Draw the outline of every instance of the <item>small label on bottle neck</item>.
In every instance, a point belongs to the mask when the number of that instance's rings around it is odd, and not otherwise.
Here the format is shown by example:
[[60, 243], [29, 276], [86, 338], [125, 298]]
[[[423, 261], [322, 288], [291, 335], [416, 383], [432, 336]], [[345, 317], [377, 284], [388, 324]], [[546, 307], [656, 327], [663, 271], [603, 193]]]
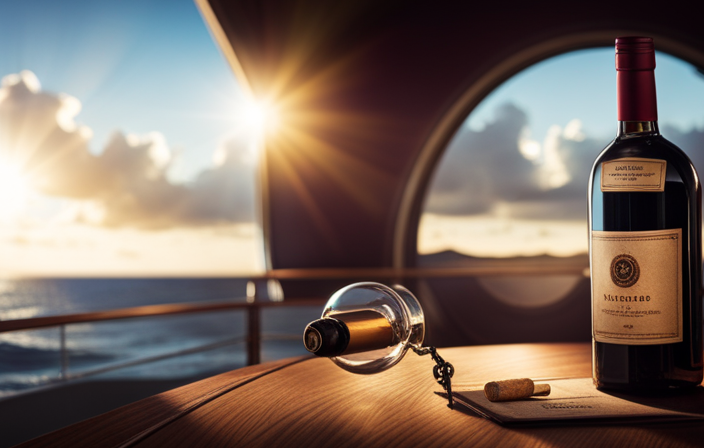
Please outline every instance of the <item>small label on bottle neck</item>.
[[623, 158], [601, 163], [601, 192], [664, 192], [667, 164], [666, 160], [638, 158]]

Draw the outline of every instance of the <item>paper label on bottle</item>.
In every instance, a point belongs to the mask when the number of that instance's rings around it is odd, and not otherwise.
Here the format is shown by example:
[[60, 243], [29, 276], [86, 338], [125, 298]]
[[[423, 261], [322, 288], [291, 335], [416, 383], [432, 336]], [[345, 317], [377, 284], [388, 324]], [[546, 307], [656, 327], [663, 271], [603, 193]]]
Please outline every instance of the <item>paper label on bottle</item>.
[[622, 158], [601, 163], [601, 192], [664, 192], [666, 173], [666, 167], [667, 163], [666, 160], [638, 158]]
[[682, 229], [667, 229], [666, 230], [630, 232], [592, 231], [592, 264], [591, 268], [592, 286], [592, 308], [593, 336], [596, 341], [629, 345], [648, 345], [681, 342], [683, 338], [682, 313]]

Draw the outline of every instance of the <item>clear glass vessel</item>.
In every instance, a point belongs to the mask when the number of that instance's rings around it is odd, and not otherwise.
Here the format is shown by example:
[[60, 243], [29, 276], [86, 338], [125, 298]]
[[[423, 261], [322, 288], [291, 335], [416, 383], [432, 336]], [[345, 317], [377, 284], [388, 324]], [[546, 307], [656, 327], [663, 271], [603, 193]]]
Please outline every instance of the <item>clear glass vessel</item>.
[[339, 290], [331, 297], [324, 308], [321, 318], [309, 324], [304, 331], [304, 344], [309, 351], [317, 355], [330, 357], [333, 362], [342, 368], [354, 373], [369, 374], [381, 372], [393, 366], [401, 360], [410, 347], [420, 348], [424, 338], [425, 329], [423, 311], [418, 301], [412, 293], [400, 285], [389, 286], [372, 282], [365, 282], [349, 285]]

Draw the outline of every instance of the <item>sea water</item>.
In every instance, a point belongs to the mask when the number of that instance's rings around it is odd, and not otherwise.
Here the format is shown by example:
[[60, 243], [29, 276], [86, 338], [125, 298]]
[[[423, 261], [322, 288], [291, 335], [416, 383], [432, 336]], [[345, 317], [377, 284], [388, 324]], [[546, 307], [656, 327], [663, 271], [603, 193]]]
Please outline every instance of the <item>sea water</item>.
[[[218, 311], [185, 315], [160, 316], [66, 325], [65, 330], [66, 355], [62, 360], [60, 327], [0, 333], [0, 398], [38, 386], [61, 380], [62, 364], [68, 368], [63, 372], [73, 377], [88, 374], [95, 378], [166, 379], [200, 377], [246, 366], [246, 313], [242, 311]], [[0, 280], [0, 320], [17, 319], [158, 304], [223, 301], [244, 302], [246, 295], [246, 278], [130, 278], [126, 279], [104, 278], [39, 278]], [[299, 338], [306, 324], [320, 315], [320, 307], [285, 307], [262, 310], [262, 362], [306, 353]], [[202, 345], [212, 345], [212, 349], [200, 352], [193, 350]], [[145, 357], [154, 358], [155, 362], [139, 363]], [[176, 357], [165, 356], [174, 352], [185, 353]]]

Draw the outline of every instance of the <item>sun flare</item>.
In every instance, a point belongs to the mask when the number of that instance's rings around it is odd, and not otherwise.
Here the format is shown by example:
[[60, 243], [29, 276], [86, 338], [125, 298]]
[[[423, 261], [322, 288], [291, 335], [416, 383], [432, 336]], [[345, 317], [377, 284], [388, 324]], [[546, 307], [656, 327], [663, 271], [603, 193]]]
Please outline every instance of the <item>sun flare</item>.
[[241, 121], [246, 128], [256, 136], [260, 137], [266, 134], [275, 132], [279, 124], [279, 112], [277, 107], [269, 101], [261, 101], [251, 100], [245, 102], [240, 111]]

